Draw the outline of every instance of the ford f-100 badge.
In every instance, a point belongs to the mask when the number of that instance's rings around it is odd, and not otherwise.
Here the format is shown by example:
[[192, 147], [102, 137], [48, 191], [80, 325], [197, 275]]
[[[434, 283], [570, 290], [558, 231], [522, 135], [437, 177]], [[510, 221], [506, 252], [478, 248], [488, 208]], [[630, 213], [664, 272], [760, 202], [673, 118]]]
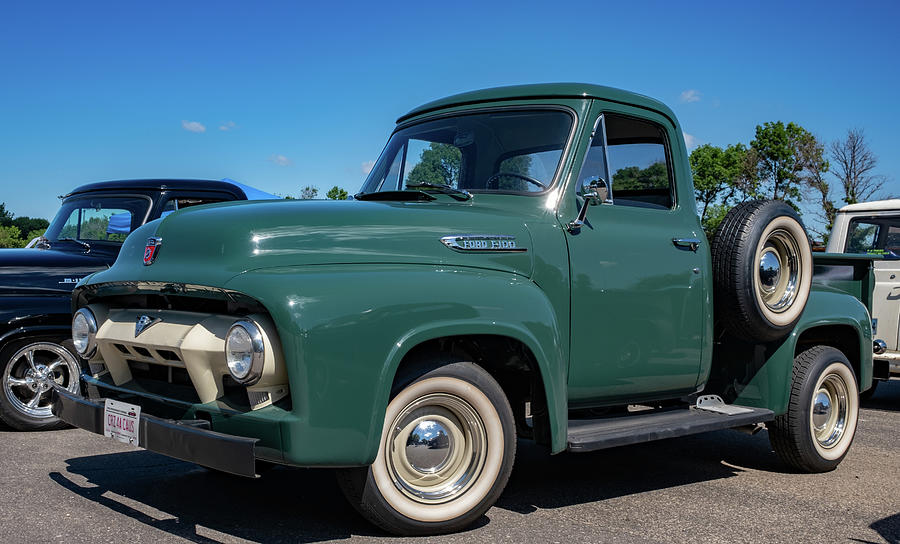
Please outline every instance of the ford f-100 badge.
[[455, 235], [442, 237], [441, 242], [450, 248], [458, 251], [469, 252], [526, 252], [527, 248], [517, 247], [515, 237], [510, 235]]

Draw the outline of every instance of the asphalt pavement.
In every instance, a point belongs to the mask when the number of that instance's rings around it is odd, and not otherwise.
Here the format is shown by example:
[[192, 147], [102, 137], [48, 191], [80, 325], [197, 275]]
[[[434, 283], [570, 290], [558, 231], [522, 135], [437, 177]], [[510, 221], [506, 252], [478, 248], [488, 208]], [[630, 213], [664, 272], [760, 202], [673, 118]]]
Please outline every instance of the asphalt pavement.
[[276, 468], [253, 480], [219, 474], [74, 429], [42, 433], [19, 433], [0, 427], [0, 543], [63, 542], [206, 543], [223, 542], [511, 542], [561, 543], [580, 542], [670, 543], [761, 542], [867, 542], [900, 544], [900, 381], [881, 384], [874, 398], [864, 404], [854, 445], [841, 466], [831, 473], [814, 475], [790, 473], [771, 451], [765, 431], [752, 436], [729, 430], [592, 453], [550, 456], [528, 442], [521, 442], [511, 481], [498, 503], [467, 532], [424, 539], [398, 539], [382, 533], [362, 520], [343, 498], [329, 470]]

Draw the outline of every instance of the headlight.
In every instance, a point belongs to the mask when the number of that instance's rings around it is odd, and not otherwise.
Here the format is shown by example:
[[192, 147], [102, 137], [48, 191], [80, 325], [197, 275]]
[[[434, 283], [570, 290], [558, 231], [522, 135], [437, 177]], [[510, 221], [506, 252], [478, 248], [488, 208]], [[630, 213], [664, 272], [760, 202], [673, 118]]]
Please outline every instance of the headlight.
[[92, 356], [96, 349], [96, 343], [95, 338], [97, 331], [97, 324], [93, 314], [88, 308], [80, 308], [74, 315], [72, 323], [72, 335], [74, 346], [78, 354], [84, 358], [88, 358]]
[[258, 381], [262, 373], [265, 351], [262, 334], [257, 325], [252, 322], [244, 320], [239, 320], [232, 325], [226, 337], [225, 348], [226, 363], [232, 376], [241, 384], [250, 385]]

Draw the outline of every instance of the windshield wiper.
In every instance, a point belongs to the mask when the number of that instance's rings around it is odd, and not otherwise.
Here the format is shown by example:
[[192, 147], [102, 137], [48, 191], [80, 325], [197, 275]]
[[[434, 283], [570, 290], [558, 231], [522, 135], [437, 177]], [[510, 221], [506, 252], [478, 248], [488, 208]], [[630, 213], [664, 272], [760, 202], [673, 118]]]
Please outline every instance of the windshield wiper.
[[91, 251], [91, 245], [86, 242], [73, 238], [58, 238], [57, 241], [69, 241], [74, 242], [81, 245], [85, 248], [86, 252], [86, 253]]
[[379, 191], [367, 193], [359, 193], [353, 196], [355, 200], [368, 201], [432, 201], [436, 198], [422, 191], [395, 191]]
[[425, 182], [419, 183], [412, 182], [414, 183], [407, 183], [405, 187], [415, 189], [432, 189], [442, 193], [450, 195], [459, 200], [468, 200], [472, 198], [472, 194], [465, 190], [457, 189], [452, 187], [448, 184], [438, 184]]

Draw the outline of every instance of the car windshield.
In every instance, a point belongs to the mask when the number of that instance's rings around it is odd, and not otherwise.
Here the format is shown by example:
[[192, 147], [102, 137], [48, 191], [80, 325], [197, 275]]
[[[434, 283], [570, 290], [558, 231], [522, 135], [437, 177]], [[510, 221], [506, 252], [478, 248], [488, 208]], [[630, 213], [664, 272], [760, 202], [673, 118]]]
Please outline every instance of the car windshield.
[[121, 243], [131, 231], [143, 223], [150, 204], [148, 199], [140, 197], [106, 196], [79, 196], [65, 200], [45, 233], [45, 237], [51, 241], [70, 239], [85, 241], [99, 241]]
[[573, 123], [573, 115], [561, 110], [503, 110], [440, 118], [409, 126], [394, 133], [363, 185], [360, 194], [417, 189], [429, 190], [428, 185], [440, 185], [471, 192], [535, 193], [545, 191], [554, 181]]

